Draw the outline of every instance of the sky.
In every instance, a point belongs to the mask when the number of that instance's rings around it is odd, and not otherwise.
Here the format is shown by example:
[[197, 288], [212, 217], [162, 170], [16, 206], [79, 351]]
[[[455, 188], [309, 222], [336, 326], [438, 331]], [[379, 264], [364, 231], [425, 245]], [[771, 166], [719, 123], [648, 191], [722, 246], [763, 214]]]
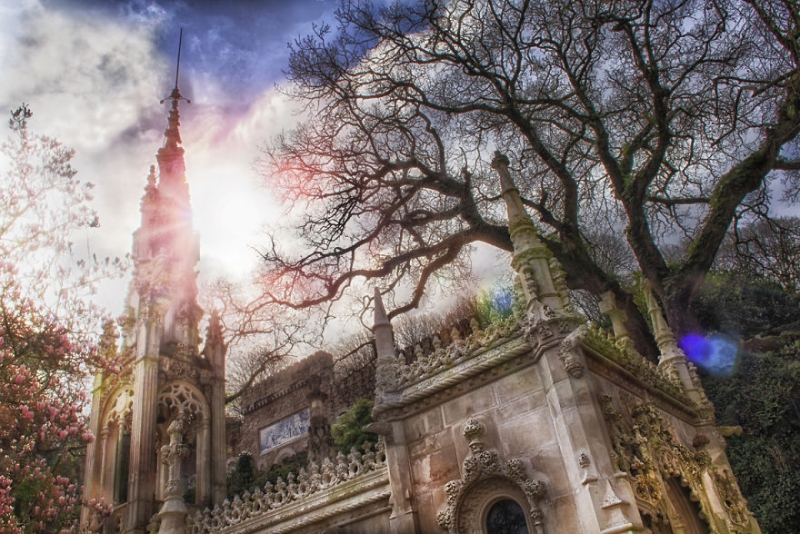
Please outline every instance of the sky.
[[[259, 261], [254, 248], [265, 242], [263, 228], [279, 219], [283, 211], [277, 198], [263, 186], [254, 169], [258, 147], [299, 120], [297, 109], [282, 92], [289, 55], [287, 43], [310, 32], [315, 24], [330, 21], [338, 0], [248, 0], [244, 1], [116, 0], [3, 0], [0, 4], [0, 110], [11, 111], [25, 101], [35, 113], [29, 126], [34, 132], [53, 136], [77, 151], [73, 162], [81, 180], [96, 183], [94, 207], [99, 211], [101, 227], [75, 236], [75, 245], [98, 257], [123, 256], [131, 250], [131, 235], [139, 223], [139, 206], [148, 170], [163, 139], [169, 102], [159, 103], [174, 87], [179, 31], [183, 29], [179, 87], [192, 104], [181, 103], [181, 129], [196, 228], [201, 237], [200, 283], [220, 277], [245, 280]], [[118, 313], [123, 307], [124, 284], [103, 290], [99, 303]]]

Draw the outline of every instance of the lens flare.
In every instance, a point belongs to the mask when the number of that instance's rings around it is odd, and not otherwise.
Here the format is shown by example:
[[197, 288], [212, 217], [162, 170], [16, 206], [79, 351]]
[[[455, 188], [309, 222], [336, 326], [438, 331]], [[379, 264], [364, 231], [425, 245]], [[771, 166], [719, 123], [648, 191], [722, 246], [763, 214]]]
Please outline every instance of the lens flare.
[[498, 311], [501, 316], [507, 316], [512, 312], [513, 298], [514, 296], [512, 290], [505, 288], [499, 288], [492, 296], [493, 307]]
[[738, 360], [738, 345], [733, 339], [717, 334], [707, 337], [696, 334], [689, 334], [682, 338], [680, 345], [683, 350], [691, 361], [709, 373], [717, 375], [730, 376]]

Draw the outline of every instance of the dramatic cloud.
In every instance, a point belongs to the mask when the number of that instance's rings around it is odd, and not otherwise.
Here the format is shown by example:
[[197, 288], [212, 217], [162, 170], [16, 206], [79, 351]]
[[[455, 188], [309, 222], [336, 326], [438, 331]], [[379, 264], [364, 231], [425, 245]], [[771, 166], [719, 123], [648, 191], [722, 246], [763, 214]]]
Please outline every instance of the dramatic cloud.
[[[139, 224], [138, 207], [148, 170], [163, 139], [168, 106], [159, 104], [175, 84], [175, 65], [179, 28], [185, 30], [180, 73], [180, 89], [193, 103], [181, 105], [183, 137], [196, 226], [201, 238], [201, 278], [243, 277], [258, 263], [254, 248], [263, 243], [262, 226], [280, 216], [280, 208], [267, 191], [260, 187], [252, 165], [259, 145], [297, 120], [285, 98], [276, 88], [288, 64], [287, 42], [311, 30], [311, 25], [330, 17], [336, 2], [318, 0], [221, 2], [69, 0], [13, 0], [0, 6], [0, 109], [11, 110], [26, 101], [34, 111], [33, 130], [56, 137], [78, 151], [74, 163], [82, 180], [94, 182], [101, 228], [74, 237], [78, 253], [120, 257], [130, 251], [131, 234]], [[125, 283], [109, 287], [100, 302], [117, 311], [121, 310]]]

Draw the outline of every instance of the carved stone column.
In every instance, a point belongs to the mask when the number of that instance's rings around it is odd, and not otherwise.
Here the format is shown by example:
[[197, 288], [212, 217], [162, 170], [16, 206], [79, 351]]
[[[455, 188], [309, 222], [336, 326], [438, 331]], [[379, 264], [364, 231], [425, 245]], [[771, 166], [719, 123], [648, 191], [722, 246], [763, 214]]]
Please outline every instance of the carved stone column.
[[214, 310], [211, 315], [207, 332], [205, 350], [206, 358], [210, 361], [213, 371], [213, 378], [210, 405], [211, 418], [210, 425], [210, 483], [211, 487], [210, 504], [221, 506], [226, 497], [226, 446], [225, 407], [225, 359], [226, 347], [223, 341], [221, 323], [218, 312]]
[[665, 320], [660, 307], [655, 297], [651, 284], [644, 278], [641, 285], [646, 301], [653, 328], [653, 332], [660, 352], [658, 367], [678, 382], [692, 401], [699, 404], [703, 401], [704, 394], [699, 391], [691, 376], [688, 365], [688, 359], [684, 352], [679, 348], [672, 332]]
[[158, 515], [160, 520], [159, 534], [185, 534], [185, 518], [188, 512], [183, 498], [184, 490], [182, 482], [181, 464], [183, 458], [189, 454], [189, 447], [183, 443], [183, 437], [186, 425], [184, 414], [182, 410], [168, 428], [170, 443], [161, 448], [163, 461], [169, 466], [169, 476], [165, 493], [166, 497], [161, 510]]
[[210, 420], [204, 415], [200, 423], [200, 427], [197, 433], [197, 440], [196, 469], [197, 477], [196, 488], [197, 502], [207, 505], [210, 503], [211, 486], [211, 458], [210, 449], [211, 445], [210, 426]]
[[411, 465], [403, 421], [383, 421], [382, 415], [385, 409], [384, 403], [396, 394], [394, 390], [396, 375], [396, 361], [392, 327], [384, 307], [379, 290], [375, 288], [374, 304], [375, 312], [373, 331], [377, 353], [375, 407], [372, 412], [376, 422], [366, 426], [366, 430], [384, 436], [386, 445], [386, 460], [388, 468], [391, 494], [390, 502], [392, 507], [390, 518], [390, 531], [394, 534], [412, 534], [418, 532], [417, 512], [413, 499], [413, 486], [411, 478]]
[[390, 524], [390, 531], [394, 534], [411, 534], [419, 532], [417, 513], [413, 495], [413, 484], [411, 478], [411, 465], [403, 420], [388, 422], [376, 422], [366, 426], [365, 430], [384, 436], [386, 447], [386, 461], [388, 469], [391, 495], [390, 502], [392, 510], [389, 520]]
[[[100, 445], [96, 440], [87, 445], [86, 458], [85, 464], [86, 468], [86, 475], [84, 487], [84, 498], [89, 499], [96, 497], [97, 487], [101, 487], [102, 460], [98, 461], [98, 449]], [[104, 380], [102, 372], [100, 372], [95, 376], [92, 391], [92, 399], [90, 420], [90, 429], [93, 435], [99, 438], [100, 432], [100, 400], [102, 395]], [[89, 509], [84, 506], [81, 510], [80, 518], [81, 524], [88, 524], [91, 520], [89, 516]], [[102, 449], [99, 455], [102, 457]]]
[[108, 445], [110, 430], [108, 426], [105, 426], [100, 433], [99, 460], [99, 485], [100, 489], [99, 493], [104, 494], [110, 494], [111, 483], [108, 480], [108, 473], [113, 472], [113, 466], [108, 465], [109, 460]]
[[[561, 266], [539, 237], [535, 225], [526, 211], [509, 171], [509, 159], [498, 152], [492, 163], [499, 176], [508, 217], [509, 231], [513, 246], [512, 266], [519, 275], [526, 303], [523, 331], [534, 348], [561, 455], [565, 460], [567, 483], [571, 488], [575, 506], [580, 512], [577, 519], [582, 531], [615, 534], [640, 529], [642, 525], [628, 486], [616, 479], [611, 461], [610, 441], [605, 436], [602, 414], [596, 400], [596, 391], [589, 374], [584, 372], [586, 365], [581, 343], [586, 330], [571, 304]], [[590, 460], [593, 469], [588, 475], [581, 464], [586, 464], [585, 459]]]

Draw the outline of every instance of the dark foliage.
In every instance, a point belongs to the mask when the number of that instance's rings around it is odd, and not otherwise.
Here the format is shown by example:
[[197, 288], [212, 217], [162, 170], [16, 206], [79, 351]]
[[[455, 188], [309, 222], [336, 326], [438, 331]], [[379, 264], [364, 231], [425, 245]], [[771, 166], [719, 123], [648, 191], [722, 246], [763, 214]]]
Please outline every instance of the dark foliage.
[[336, 422], [332, 425], [331, 429], [335, 445], [339, 451], [346, 454], [349, 453], [351, 448], [362, 450], [365, 442], [377, 443], [378, 435], [364, 431], [364, 426], [372, 422], [372, 415], [373, 402], [366, 399], [359, 399], [345, 412], [338, 417]]
[[800, 461], [800, 350], [800, 341], [796, 337], [787, 340], [780, 350], [761, 353], [743, 352], [737, 369], [731, 377], [705, 376], [704, 383], [707, 393], [717, 409], [718, 425], [741, 426], [742, 434], [727, 437], [727, 452], [734, 472], [738, 478], [742, 492], [765, 534], [771, 534], [794, 532], [800, 523], [800, 481], [796, 474], [796, 467]]
[[732, 334], [738, 337], [749, 338], [758, 335], [776, 335], [785, 330], [800, 330], [800, 296], [787, 293], [775, 282], [765, 278], [736, 273], [718, 272], [709, 275], [701, 290], [692, 303], [693, 311], [705, 330]]

